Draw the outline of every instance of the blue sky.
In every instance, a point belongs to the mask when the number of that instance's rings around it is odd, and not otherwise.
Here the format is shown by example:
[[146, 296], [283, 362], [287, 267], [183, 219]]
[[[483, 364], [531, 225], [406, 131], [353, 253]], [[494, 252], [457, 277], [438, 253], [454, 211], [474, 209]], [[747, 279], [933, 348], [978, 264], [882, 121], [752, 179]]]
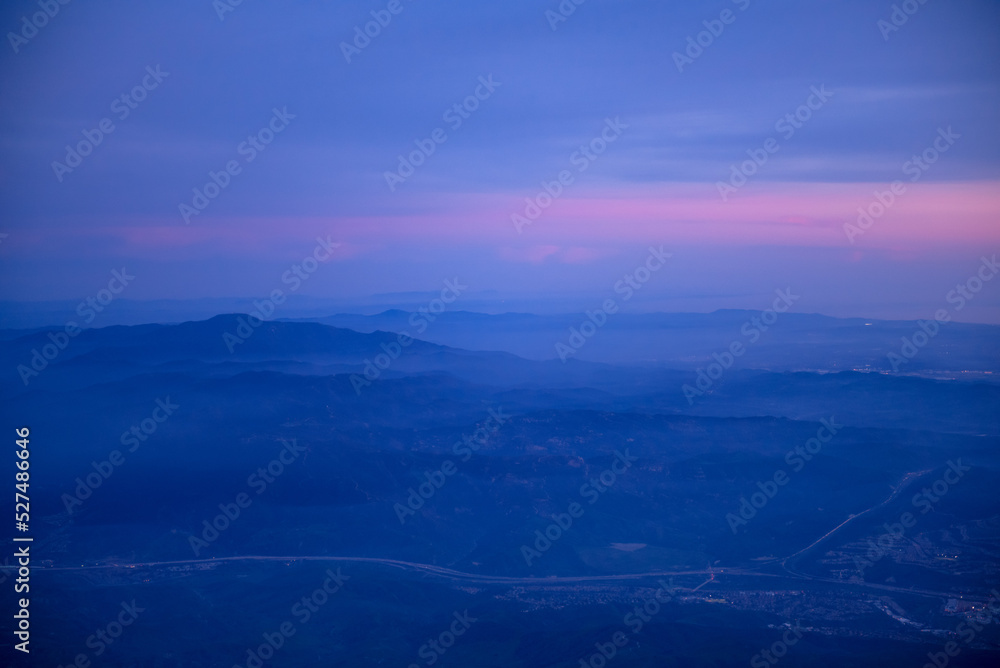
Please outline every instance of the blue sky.
[[[929, 0], [885, 39], [877, 23], [893, 13], [891, 2], [641, 2], [587, 0], [553, 31], [545, 11], [558, 11], [559, 2], [467, 3], [400, 0], [401, 11], [347, 64], [340, 45], [389, 2], [243, 2], [220, 20], [211, 0], [193, 2], [68, 3], [14, 53], [8, 36], [0, 61], [5, 93], [0, 100], [0, 174], [2, 299], [72, 299], [92, 293], [112, 268], [124, 264], [138, 273], [129, 298], [253, 297], [266, 290], [290, 263], [312, 251], [317, 235], [333, 235], [343, 250], [302, 292], [319, 297], [349, 297], [433, 287], [454, 273], [504, 295], [598, 296], [655, 243], [674, 249], [678, 270], [655, 291], [657, 307], [680, 308], [686, 295], [708, 295], [695, 308], [745, 306], [789, 282], [810, 288], [818, 312], [894, 317], [932, 307], [997, 247], [999, 5], [994, 2]], [[900, 174], [903, 164], [949, 126], [960, 137], [869, 231], [851, 243], [841, 228]], [[518, 233], [510, 217], [566, 168], [574, 181], [535, 223]], [[221, 194], [187, 224], [177, 209], [232, 159], [242, 167]], [[725, 203], [719, 197], [718, 182], [772, 136], [781, 146]], [[77, 168], [57, 179], [52, 164], [107, 116], [116, 127]], [[384, 174], [439, 127], [448, 137], [406, 181], [390, 191]], [[571, 165], [572, 154], [599, 135], [609, 117], [629, 126], [583, 173]], [[680, 73], [673, 55], [726, 10], [734, 20]], [[295, 117], [251, 163], [237, 151], [241, 143], [267, 125], [276, 107]], [[834, 94], [786, 140], [774, 123], [807, 101], [812, 86], [824, 86]], [[121, 121], [110, 105], [157, 66], [169, 74]], [[454, 130], [442, 117], [490, 75], [500, 85]], [[39, 5], [12, 1], [0, 13], [0, 27], [13, 32]], [[998, 299], [985, 292], [975, 319], [994, 320]]]

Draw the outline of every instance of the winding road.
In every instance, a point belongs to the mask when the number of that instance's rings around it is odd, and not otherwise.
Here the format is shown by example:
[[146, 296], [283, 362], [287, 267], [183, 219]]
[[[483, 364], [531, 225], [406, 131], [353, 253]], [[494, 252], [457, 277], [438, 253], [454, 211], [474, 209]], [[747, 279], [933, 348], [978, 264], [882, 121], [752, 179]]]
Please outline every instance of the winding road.
[[[35, 568], [46, 571], [76, 571], [170, 567], [258, 561], [291, 563], [300, 562], [356, 563], [383, 566], [432, 575], [449, 581], [485, 585], [534, 585], [539, 586], [643, 580], [674, 576], [701, 575], [711, 578], [690, 591], [695, 591], [723, 577], [795, 579], [818, 582], [854, 588], [863, 588], [940, 598], [954, 598], [954, 592], [942, 592], [860, 582], [852, 582], [800, 573], [790, 567], [789, 562], [812, 549], [854, 520], [890, 503], [915, 479], [925, 475], [929, 471], [909, 472], [885, 500], [859, 513], [854, 514], [802, 549], [786, 557], [768, 562], [760, 567], [775, 563], [780, 564], [785, 573], [769, 573], [751, 569], [722, 567], [697, 570], [681, 570], [603, 575], [527, 577], [497, 576], [464, 572], [440, 566], [386, 558], [369, 557], [301, 555], [285, 556], [250, 555], [200, 559], [97, 564], [76, 566], [39, 566]], [[967, 596], [965, 600], [977, 600]]]

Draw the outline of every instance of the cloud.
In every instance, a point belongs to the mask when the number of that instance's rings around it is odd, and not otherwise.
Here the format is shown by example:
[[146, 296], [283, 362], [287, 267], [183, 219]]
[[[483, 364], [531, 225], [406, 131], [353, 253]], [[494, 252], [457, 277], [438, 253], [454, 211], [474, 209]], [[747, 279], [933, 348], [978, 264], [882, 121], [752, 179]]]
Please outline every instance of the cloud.
[[549, 245], [533, 246], [521, 248], [502, 247], [498, 249], [498, 256], [507, 262], [539, 264], [560, 251], [559, 246]]

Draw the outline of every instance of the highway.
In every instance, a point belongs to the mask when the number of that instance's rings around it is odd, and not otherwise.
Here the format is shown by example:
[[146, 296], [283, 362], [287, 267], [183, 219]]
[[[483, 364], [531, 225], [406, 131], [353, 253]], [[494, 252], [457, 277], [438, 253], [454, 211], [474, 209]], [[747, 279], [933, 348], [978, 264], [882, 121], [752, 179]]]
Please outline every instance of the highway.
[[255, 555], [183, 560], [112, 563], [72, 566], [39, 566], [40, 571], [76, 571], [170, 567], [246, 562], [282, 562], [287, 564], [301, 562], [351, 563], [377, 565], [430, 575], [452, 582], [487, 585], [547, 586], [646, 580], [677, 576], [707, 576], [711, 578], [691, 591], [695, 591], [712, 582], [718, 583], [721, 577], [789, 579], [823, 583], [847, 587], [880, 590], [939, 598], [955, 597], [955, 592], [942, 592], [859, 582], [852, 582], [810, 575], [793, 570], [788, 563], [812, 549], [854, 520], [891, 502], [915, 479], [925, 475], [929, 471], [909, 472], [885, 500], [861, 512], [852, 515], [808, 545], [789, 556], [760, 564], [759, 569], [773, 563], [780, 564], [785, 573], [769, 573], [751, 569], [722, 567], [697, 570], [680, 570], [601, 575], [526, 577], [488, 575], [464, 572], [440, 566], [386, 558], [346, 556], [306, 555], [277, 556]]
[[[289, 564], [299, 562], [352, 563], [378, 565], [431, 575], [450, 582], [486, 585], [550, 586], [649, 580], [675, 576], [712, 576], [715, 583], [721, 584], [720, 578], [764, 578], [820, 582], [847, 587], [873, 589], [940, 598], [953, 598], [955, 592], [942, 592], [868, 583], [851, 582], [796, 573], [783, 574], [767, 573], [754, 570], [727, 567], [692, 570], [657, 571], [606, 575], [557, 576], [535, 577], [500, 576], [469, 573], [434, 565], [383, 558], [368, 557], [303, 555], [281, 556], [251, 555], [201, 559], [97, 564], [76, 566], [39, 566], [38, 571], [64, 571], [124, 570], [246, 562], [276, 562]], [[965, 595], [966, 600], [976, 600]], [[697, 589], [709, 583], [705, 581]], [[762, 587], [751, 587], [756, 591]]]

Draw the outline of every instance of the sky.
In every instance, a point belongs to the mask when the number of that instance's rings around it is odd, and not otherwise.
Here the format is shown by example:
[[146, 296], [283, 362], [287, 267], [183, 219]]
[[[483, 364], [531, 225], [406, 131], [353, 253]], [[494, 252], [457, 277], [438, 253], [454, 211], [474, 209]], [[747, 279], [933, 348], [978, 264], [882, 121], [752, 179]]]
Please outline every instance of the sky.
[[[799, 290], [804, 312], [883, 318], [927, 318], [1000, 247], [1000, 134], [999, 127], [1000, 3], [982, 0], [838, 1], [724, 0], [691, 3], [623, 0], [473, 2], [414, 0], [346, 2], [178, 1], [51, 4], [16, 0], [0, 9], [5, 44], [0, 49], [0, 301], [80, 300], [105, 288], [114, 269], [135, 275], [120, 298], [134, 300], [254, 299], [292, 286], [281, 277], [326, 242], [330, 256], [294, 290], [297, 296], [361, 304], [404, 293], [419, 301], [458, 277], [475, 297], [491, 296], [504, 308], [576, 309], [612, 296], [614, 283], [643, 264], [651, 247], [673, 254], [629, 308], [680, 311], [767, 307], [776, 288]], [[986, 285], [957, 319], [1000, 323], [1000, 281]], [[877, 214], [859, 225], [859, 210]]]

